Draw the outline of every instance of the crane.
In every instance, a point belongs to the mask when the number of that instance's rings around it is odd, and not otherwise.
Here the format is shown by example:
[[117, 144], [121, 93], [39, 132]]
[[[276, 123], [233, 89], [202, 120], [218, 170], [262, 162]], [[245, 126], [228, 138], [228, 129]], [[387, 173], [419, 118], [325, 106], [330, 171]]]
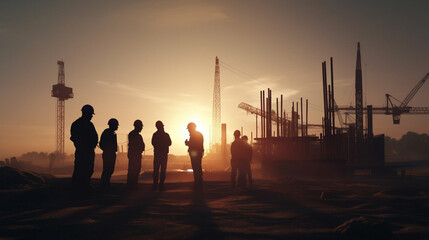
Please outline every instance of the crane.
[[[423, 85], [428, 78], [429, 80], [429, 73], [427, 73], [417, 84], [404, 99], [403, 101], [398, 100], [389, 94], [386, 94], [386, 107], [373, 107], [372, 114], [378, 114], [393, 115], [393, 124], [400, 124], [400, 116], [403, 114], [429, 114], [429, 107], [412, 107], [408, 106], [409, 103]], [[353, 113], [356, 109], [352, 106], [335, 106], [335, 111], [342, 111], [346, 113]], [[392, 99], [400, 103], [399, 106], [393, 103]], [[362, 110], [366, 111], [366, 107]]]
[[[419, 114], [415, 112], [419, 112], [424, 109], [419, 108], [419, 110], [416, 109], [408, 106], [409, 103], [423, 85], [425, 82], [429, 77], [429, 73], [427, 73], [417, 84], [410, 92], [405, 98], [402, 102], [398, 100], [389, 94], [386, 94], [386, 114], [392, 114], [394, 124], [399, 124], [400, 122], [400, 118], [401, 114], [408, 113], [410, 113]], [[393, 98], [395, 100], [401, 103], [399, 106], [395, 105], [392, 101]], [[429, 112], [429, 108], [427, 108], [428, 114]], [[389, 110], [390, 107], [390, 112]]]
[[[242, 102], [238, 105], [238, 108], [242, 109], [249, 113], [254, 114], [255, 114], [258, 116], [262, 116], [262, 112], [261, 109], [255, 107], [249, 104]], [[273, 122], [277, 123], [277, 115], [275, 111], [273, 109], [271, 112], [271, 118]], [[309, 127], [320, 127], [323, 125], [317, 124], [308, 124]], [[285, 121], [287, 123], [292, 121], [289, 117], [285, 117], [287, 118], [282, 120]], [[301, 125], [300, 123], [299, 126]], [[299, 116], [298, 117], [299, 119]]]

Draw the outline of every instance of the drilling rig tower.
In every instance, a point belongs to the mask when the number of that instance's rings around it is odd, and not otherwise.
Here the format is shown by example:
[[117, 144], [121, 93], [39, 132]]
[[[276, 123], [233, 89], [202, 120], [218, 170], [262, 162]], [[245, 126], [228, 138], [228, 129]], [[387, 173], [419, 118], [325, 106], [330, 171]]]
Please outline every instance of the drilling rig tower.
[[216, 57], [215, 64], [215, 72], [214, 85], [213, 98], [212, 125], [212, 146], [217, 145], [215, 144], [220, 144], [221, 134], [221, 109], [220, 88], [220, 74], [219, 61], [218, 57]]
[[56, 141], [57, 149], [56, 147], [57, 152], [64, 156], [64, 146], [65, 124], [65, 101], [73, 97], [73, 93], [72, 88], [65, 86], [65, 82], [64, 61], [57, 61], [59, 69], [58, 74], [58, 83], [52, 87], [52, 92], [51, 96], [57, 98], [56, 124]]

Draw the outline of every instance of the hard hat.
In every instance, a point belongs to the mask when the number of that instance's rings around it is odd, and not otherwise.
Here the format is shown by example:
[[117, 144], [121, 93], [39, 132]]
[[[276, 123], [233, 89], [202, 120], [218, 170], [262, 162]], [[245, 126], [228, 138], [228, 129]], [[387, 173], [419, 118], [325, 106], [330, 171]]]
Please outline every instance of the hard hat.
[[241, 139], [247, 141], [248, 139], [248, 138], [245, 134], [244, 137], [243, 135]]
[[192, 122], [190, 122], [189, 124], [188, 122], [187, 129], [195, 129], [196, 128], [196, 124]]
[[234, 136], [240, 136], [241, 134], [239, 130], [235, 130], [234, 132]]
[[118, 126], [119, 124], [118, 120], [114, 118], [112, 118], [108, 121], [108, 125], [111, 126], [113, 125]]
[[156, 125], [157, 128], [159, 128], [165, 125], [161, 122], [163, 121], [158, 120], [155, 125]]
[[94, 111], [94, 109], [91, 105], [87, 104], [83, 106], [81, 110], [83, 113], [94, 114], [95, 114]]
[[135, 128], [136, 127], [141, 126], [143, 126], [143, 124], [141, 120], [135, 120], [134, 123]]

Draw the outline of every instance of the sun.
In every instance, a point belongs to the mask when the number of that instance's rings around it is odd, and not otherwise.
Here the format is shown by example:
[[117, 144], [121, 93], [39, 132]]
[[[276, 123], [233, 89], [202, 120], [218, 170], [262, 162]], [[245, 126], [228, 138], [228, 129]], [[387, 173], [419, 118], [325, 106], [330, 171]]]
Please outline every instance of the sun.
[[192, 122], [196, 124], [197, 127], [196, 130], [202, 133], [204, 138], [204, 145], [207, 146], [208, 146], [210, 137], [210, 130], [209, 132], [210, 127], [209, 122], [205, 119], [204, 119], [200, 116], [196, 116], [189, 118], [188, 122], [187, 122], [183, 125], [185, 126], [182, 130], [182, 137], [185, 139], [189, 139], [189, 133], [186, 127], [188, 123]]
[[193, 122], [195, 123], [197, 127], [196, 130], [202, 133], [204, 140], [204, 148], [208, 151], [210, 144], [210, 123], [211, 116], [202, 114], [178, 114], [173, 117], [165, 121], [167, 126], [166, 131], [169, 133], [173, 143], [172, 147], [172, 151], [176, 154], [187, 154], [187, 146], [184, 145], [185, 140], [189, 140], [189, 133], [187, 129], [188, 123]]

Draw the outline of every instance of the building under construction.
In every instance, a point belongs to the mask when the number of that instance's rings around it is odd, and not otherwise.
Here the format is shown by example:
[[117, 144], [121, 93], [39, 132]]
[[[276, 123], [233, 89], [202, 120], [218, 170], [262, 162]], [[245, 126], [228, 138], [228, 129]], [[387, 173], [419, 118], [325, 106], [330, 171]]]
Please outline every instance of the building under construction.
[[[261, 167], [265, 170], [275, 169], [284, 172], [292, 168], [294, 172], [299, 168], [308, 173], [320, 173], [325, 172], [331, 174], [335, 172], [340, 174], [362, 168], [369, 169], [373, 171], [383, 171], [385, 159], [384, 152], [384, 135], [373, 135], [372, 106], [363, 107], [362, 76], [360, 47], [358, 43], [355, 82], [356, 97], [354, 111], [356, 122], [339, 126], [335, 125], [335, 115], [338, 114], [339, 108], [336, 104], [334, 96], [334, 74], [332, 57], [330, 61], [330, 81], [328, 81], [326, 61], [322, 63], [322, 74], [324, 113], [321, 124], [308, 124], [308, 100], [305, 101], [305, 112], [303, 100], [291, 104], [291, 113], [288, 117], [283, 106], [283, 95], [276, 99], [275, 111], [272, 105], [273, 101], [271, 91], [260, 91], [260, 110], [242, 102], [239, 107], [256, 115], [256, 125], [260, 132], [255, 139], [254, 148], [261, 161]], [[312, 128], [317, 127], [322, 129], [320, 136], [308, 134], [308, 127]], [[366, 124], [364, 124], [364, 111], [366, 115]]]

